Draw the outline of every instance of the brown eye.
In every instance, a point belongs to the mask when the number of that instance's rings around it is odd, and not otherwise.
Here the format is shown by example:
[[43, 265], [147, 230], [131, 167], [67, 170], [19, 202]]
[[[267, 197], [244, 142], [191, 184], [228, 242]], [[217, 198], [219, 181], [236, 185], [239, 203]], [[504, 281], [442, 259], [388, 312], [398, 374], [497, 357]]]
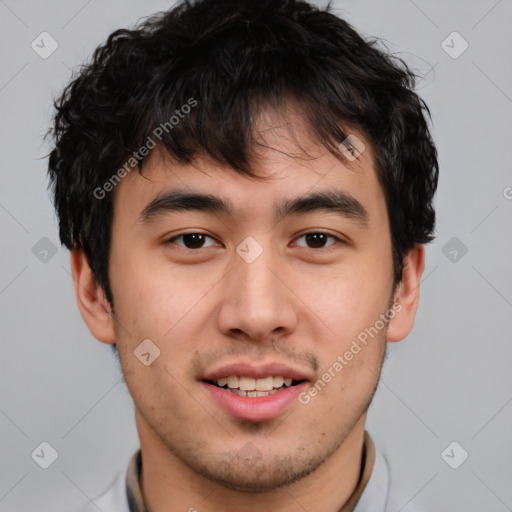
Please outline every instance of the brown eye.
[[175, 244], [179, 246], [188, 249], [198, 249], [210, 246], [205, 244], [206, 239], [214, 240], [211, 237], [202, 233], [187, 233], [185, 234], [178, 235], [168, 240], [168, 243], [173, 243], [177, 240], [181, 239], [183, 243], [177, 243]]
[[326, 233], [318, 232], [312, 232], [301, 235], [298, 239], [304, 239], [307, 245], [297, 244], [302, 247], [307, 246], [305, 247], [316, 249], [320, 249], [332, 245], [332, 243], [327, 245], [326, 244], [329, 238], [335, 241], [339, 240], [335, 237]]

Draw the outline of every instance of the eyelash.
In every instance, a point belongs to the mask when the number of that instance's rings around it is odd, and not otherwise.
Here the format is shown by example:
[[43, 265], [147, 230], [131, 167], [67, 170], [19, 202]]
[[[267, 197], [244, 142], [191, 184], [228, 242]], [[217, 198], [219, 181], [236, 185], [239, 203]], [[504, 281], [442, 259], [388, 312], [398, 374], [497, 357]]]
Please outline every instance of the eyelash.
[[[334, 246], [337, 242], [342, 244], [346, 244], [345, 241], [329, 233], [322, 231], [309, 231], [299, 235], [295, 240], [302, 238], [308, 235], [315, 234], [319, 234], [326, 235], [327, 237], [335, 240], [335, 243], [329, 245], [324, 247], [316, 248], [310, 248], [306, 246], [299, 246], [299, 247], [312, 249], [313, 251], [328, 250]], [[193, 235], [195, 234], [202, 235], [213, 240], [216, 240], [209, 235], [199, 232], [191, 232], [187, 233], [183, 233], [172, 237], [164, 242], [166, 244], [173, 244], [175, 240], [179, 239], [187, 235]], [[202, 247], [195, 249], [190, 248], [183, 246], [178, 245], [179, 248], [186, 251], [192, 251], [197, 252], [206, 249], [211, 246], [206, 247]]]

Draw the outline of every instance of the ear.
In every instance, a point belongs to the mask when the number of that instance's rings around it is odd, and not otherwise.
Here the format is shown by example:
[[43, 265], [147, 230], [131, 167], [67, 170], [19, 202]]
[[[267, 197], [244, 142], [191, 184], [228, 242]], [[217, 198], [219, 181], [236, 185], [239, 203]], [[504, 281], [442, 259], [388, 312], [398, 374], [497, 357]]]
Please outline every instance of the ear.
[[100, 341], [107, 344], [114, 344], [115, 340], [114, 321], [110, 305], [106, 299], [103, 289], [97, 283], [89, 264], [87, 257], [82, 249], [71, 249], [71, 267], [75, 291], [75, 295], [81, 315], [93, 336]]
[[388, 342], [394, 342], [403, 340], [411, 331], [414, 325], [414, 321], [418, 306], [419, 300], [419, 287], [421, 278], [424, 268], [424, 245], [417, 245], [407, 253], [404, 258], [404, 266], [401, 281], [397, 287], [394, 297], [394, 309], [396, 313], [389, 323], [386, 338]]

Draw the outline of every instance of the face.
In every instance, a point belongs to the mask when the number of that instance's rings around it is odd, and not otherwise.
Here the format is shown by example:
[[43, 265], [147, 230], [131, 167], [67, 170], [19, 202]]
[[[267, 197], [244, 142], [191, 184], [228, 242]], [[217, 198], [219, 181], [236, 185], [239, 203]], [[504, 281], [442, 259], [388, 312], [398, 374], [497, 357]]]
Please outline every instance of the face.
[[[182, 166], [154, 152], [141, 177], [136, 171], [125, 177], [116, 189], [109, 277], [114, 298], [116, 342], [125, 379], [135, 403], [139, 435], [158, 439], [171, 455], [198, 474], [230, 488], [248, 491], [268, 490], [298, 480], [335, 455], [345, 439], [363, 419], [379, 378], [386, 344], [386, 329], [381, 318], [390, 310], [393, 289], [392, 252], [385, 199], [376, 174], [370, 145], [349, 168], [325, 150], [310, 142], [298, 116], [291, 121], [303, 147], [307, 146], [309, 157], [300, 152], [287, 124], [263, 117], [259, 126], [260, 145], [255, 153], [254, 170], [267, 181], [248, 178], [203, 158]], [[142, 358], [147, 363], [160, 352], [151, 364], [146, 365], [134, 354], [143, 340], [147, 340]], [[182, 198], [178, 193], [214, 196], [207, 201], [198, 197]]]

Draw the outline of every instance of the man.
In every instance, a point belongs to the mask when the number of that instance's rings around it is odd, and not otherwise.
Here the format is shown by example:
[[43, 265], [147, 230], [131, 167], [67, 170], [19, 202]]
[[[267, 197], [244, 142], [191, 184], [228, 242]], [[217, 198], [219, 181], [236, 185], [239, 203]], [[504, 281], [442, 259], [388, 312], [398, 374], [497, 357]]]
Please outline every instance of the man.
[[256, 511], [387, 511], [391, 501], [386, 463], [364, 428], [368, 407], [376, 389], [388, 342], [403, 340], [413, 327], [424, 260], [424, 244], [432, 239], [435, 217], [432, 203], [438, 176], [437, 154], [426, 123], [428, 108], [413, 91], [414, 76], [406, 66], [363, 39], [342, 19], [308, 4], [286, 0], [206, 0], [187, 3], [148, 19], [133, 30], [114, 31], [56, 102], [55, 147], [50, 156], [49, 172], [60, 222], [60, 239], [69, 249], [78, 307], [93, 336], [116, 349], [133, 402], [141, 447], [122, 476], [90, 509], [106, 511]]

